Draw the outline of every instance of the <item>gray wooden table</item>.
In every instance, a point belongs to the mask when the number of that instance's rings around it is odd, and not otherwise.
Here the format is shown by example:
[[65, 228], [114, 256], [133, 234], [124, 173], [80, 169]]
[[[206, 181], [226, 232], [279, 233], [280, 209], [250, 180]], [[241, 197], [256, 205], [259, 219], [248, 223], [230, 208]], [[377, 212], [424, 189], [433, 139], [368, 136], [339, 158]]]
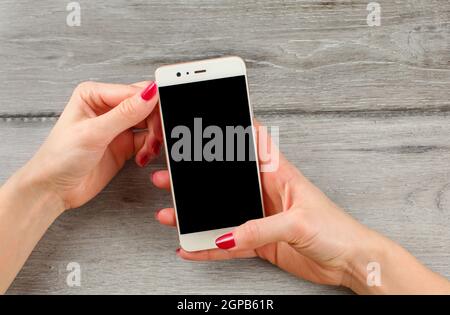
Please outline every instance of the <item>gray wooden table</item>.
[[[47, 0], [31, 1], [1, 0], [0, 5], [0, 182], [4, 181], [33, 154], [52, 127], [76, 84], [85, 80], [128, 83], [153, 78], [154, 69], [163, 64], [226, 55], [239, 55], [247, 62], [251, 97], [256, 116], [264, 123], [280, 125], [280, 147], [288, 158], [334, 200], [359, 220], [400, 243], [433, 270], [450, 278], [450, 4], [448, 0], [381, 1], [381, 26], [368, 27], [366, 19], [368, 0], [310, 1], [142, 1], [111, 0], [81, 1], [81, 26], [69, 27], [66, 23], [66, 1]], [[58, 219], [38, 245], [7, 293], [68, 293], [268, 293], [349, 293], [343, 289], [312, 284], [289, 275], [258, 259], [208, 263], [191, 263], [176, 258], [177, 237], [174, 230], [159, 226], [153, 217], [155, 210], [172, 204], [168, 193], [157, 191], [147, 179], [150, 171], [165, 167], [162, 157], [156, 163], [143, 170], [130, 163], [99, 196], [82, 208], [68, 212]], [[68, 287], [66, 265], [77, 261], [82, 267], [82, 287]]]

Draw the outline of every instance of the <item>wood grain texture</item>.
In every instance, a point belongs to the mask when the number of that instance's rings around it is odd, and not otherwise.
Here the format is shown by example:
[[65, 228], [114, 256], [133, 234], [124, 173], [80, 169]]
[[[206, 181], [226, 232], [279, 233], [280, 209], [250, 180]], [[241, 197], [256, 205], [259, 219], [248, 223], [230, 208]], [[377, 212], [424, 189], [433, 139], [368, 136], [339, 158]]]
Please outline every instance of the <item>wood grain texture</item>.
[[[0, 4], [0, 45], [1, 114], [52, 113], [61, 111], [73, 87], [80, 81], [91, 80], [114, 82], [132, 82], [152, 78], [155, 69], [162, 64], [222, 55], [239, 55], [245, 59], [249, 68], [249, 79], [255, 111], [283, 110], [288, 111], [386, 110], [421, 109], [440, 111], [448, 110], [450, 54], [450, 6], [447, 0], [399, 1], [379, 1], [382, 8], [382, 27], [368, 27], [366, 21], [368, 1], [213, 1], [165, 1], [161, 2], [133, 1], [79, 1], [82, 9], [81, 27], [68, 27], [65, 23], [66, 13], [64, 1], [42, 0], [38, 8], [24, 1], [6, 0]], [[27, 94], [22, 92], [26, 81]]]
[[[3, 0], [0, 4], [0, 154], [0, 178], [2, 182], [32, 156], [62, 110], [74, 86], [80, 81], [133, 82], [152, 78], [154, 70], [162, 64], [223, 55], [240, 55], [247, 62], [252, 102], [257, 116], [263, 122], [281, 126], [281, 148], [285, 155], [334, 200], [359, 220], [402, 244], [429, 267], [450, 278], [450, 144], [450, 3], [445, 0], [381, 1], [382, 23], [381, 27], [367, 27], [367, 1], [126, 1], [115, 0], [79, 1], [82, 9], [82, 27], [67, 27], [65, 1], [41, 0], [38, 7], [27, 1]], [[148, 172], [164, 166], [161, 158], [144, 172], [130, 163], [98, 197], [81, 209], [68, 212], [58, 219], [38, 245], [8, 293], [218, 293], [349, 293], [345, 290], [311, 284], [288, 275], [260, 260], [251, 260], [214, 263], [189, 263], [177, 259], [174, 253], [177, 243], [175, 231], [159, 226], [153, 218], [154, 210], [171, 204], [169, 195], [155, 190], [148, 180]], [[83, 276], [81, 288], [68, 288], [65, 282], [67, 264], [72, 261], [80, 262]]]

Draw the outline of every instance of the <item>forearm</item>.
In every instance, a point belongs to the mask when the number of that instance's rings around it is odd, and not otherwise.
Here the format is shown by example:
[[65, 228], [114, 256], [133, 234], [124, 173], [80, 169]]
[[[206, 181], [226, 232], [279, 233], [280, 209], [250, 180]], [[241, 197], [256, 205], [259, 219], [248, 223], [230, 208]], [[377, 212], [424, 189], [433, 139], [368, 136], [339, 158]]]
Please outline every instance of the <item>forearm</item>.
[[20, 270], [35, 246], [47, 229], [52, 223], [62, 212], [64, 208], [62, 201], [46, 187], [44, 183], [39, 182], [27, 173], [26, 169], [22, 168], [3, 185], [0, 189], [0, 293], [4, 293]]
[[[450, 282], [443, 277], [433, 272], [420, 263], [415, 257], [399, 245], [375, 232], [369, 231], [370, 236], [367, 242], [357, 250], [351, 263], [349, 263], [351, 276], [347, 286], [355, 292], [359, 294], [450, 294]], [[379, 271], [380, 281], [379, 286], [374, 279]], [[368, 268], [368, 266], [373, 266], [373, 268]], [[378, 266], [380, 270], [375, 270]]]

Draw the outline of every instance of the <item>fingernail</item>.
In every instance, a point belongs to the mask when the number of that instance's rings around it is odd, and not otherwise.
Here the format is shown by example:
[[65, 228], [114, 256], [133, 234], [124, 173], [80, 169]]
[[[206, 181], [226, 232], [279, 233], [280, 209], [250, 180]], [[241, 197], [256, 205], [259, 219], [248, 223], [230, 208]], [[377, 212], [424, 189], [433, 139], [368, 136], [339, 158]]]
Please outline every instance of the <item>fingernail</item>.
[[150, 159], [150, 158], [148, 154], [144, 154], [140, 157], [139, 162], [141, 167], [145, 167], [148, 163]]
[[231, 232], [223, 235], [216, 239], [215, 243], [218, 248], [225, 249], [230, 249], [236, 246], [235, 241], [232, 232]]
[[181, 250], [182, 249], [178, 248], [176, 250], [176, 254], [179, 255], [179, 254]]
[[155, 82], [151, 82], [142, 92], [141, 94], [141, 98], [145, 101], [148, 101], [153, 98], [156, 94], [157, 90], [157, 86]]

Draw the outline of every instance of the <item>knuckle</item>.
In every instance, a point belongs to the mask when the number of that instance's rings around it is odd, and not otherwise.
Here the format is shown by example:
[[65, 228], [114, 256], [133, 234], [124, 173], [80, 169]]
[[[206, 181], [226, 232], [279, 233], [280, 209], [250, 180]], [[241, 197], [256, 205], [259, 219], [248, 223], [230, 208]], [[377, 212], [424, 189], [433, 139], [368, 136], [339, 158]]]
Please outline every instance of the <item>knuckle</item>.
[[75, 89], [76, 92], [81, 93], [85, 92], [91, 89], [95, 84], [95, 82], [91, 81], [84, 81], [80, 83], [79, 83]]
[[119, 110], [120, 114], [126, 118], [128, 118], [132, 119], [137, 117], [138, 116], [138, 112], [136, 108], [130, 98], [126, 99], [125, 99], [119, 107]]
[[258, 224], [255, 220], [251, 220], [243, 224], [242, 229], [243, 233], [246, 237], [245, 238], [249, 241], [257, 242], [260, 238], [261, 236], [261, 232]]
[[95, 88], [97, 83], [92, 81], [84, 81], [80, 83], [79, 83], [75, 89], [73, 94], [78, 96], [79, 97], [84, 101], [89, 103], [93, 101], [94, 101]]

